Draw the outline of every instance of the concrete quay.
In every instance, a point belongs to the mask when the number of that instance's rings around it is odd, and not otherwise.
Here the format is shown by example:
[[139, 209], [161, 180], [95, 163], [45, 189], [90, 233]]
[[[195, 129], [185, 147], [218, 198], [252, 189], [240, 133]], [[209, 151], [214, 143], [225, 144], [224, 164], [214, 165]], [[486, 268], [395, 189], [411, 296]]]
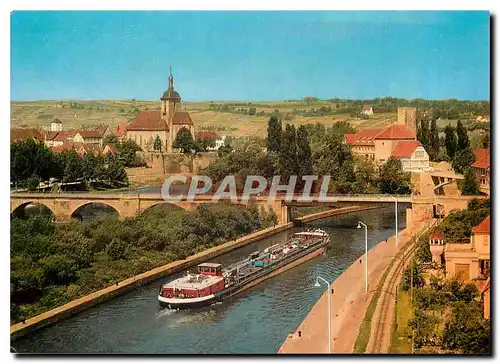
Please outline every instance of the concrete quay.
[[328, 299], [327, 294], [331, 294], [332, 308], [331, 326], [332, 330], [332, 353], [353, 353], [356, 340], [368, 306], [381, 278], [395, 256], [412, 237], [413, 233], [419, 230], [426, 224], [419, 222], [399, 232], [398, 248], [395, 244], [395, 236], [390, 237], [387, 241], [382, 241], [368, 251], [368, 292], [365, 292], [365, 274], [364, 255], [357, 260], [332, 283], [333, 293], [325, 291], [296, 330], [287, 337], [278, 352], [280, 354], [328, 354]]

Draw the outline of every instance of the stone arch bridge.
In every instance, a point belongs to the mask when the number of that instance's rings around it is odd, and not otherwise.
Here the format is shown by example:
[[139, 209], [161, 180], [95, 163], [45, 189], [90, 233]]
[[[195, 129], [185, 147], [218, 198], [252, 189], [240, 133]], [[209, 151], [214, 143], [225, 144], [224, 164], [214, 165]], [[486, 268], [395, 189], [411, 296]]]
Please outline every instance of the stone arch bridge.
[[[11, 193], [11, 204], [10, 209], [11, 213], [30, 204], [37, 204], [46, 206], [53, 214], [57, 222], [70, 221], [74, 213], [80, 207], [93, 203], [100, 203], [112, 207], [121, 218], [138, 216], [149, 208], [159, 205], [167, 204], [190, 210], [201, 204], [212, 203], [212, 195], [197, 195], [193, 201], [166, 201], [158, 194], [110, 193]], [[397, 199], [398, 203], [410, 203], [410, 211], [407, 210], [407, 224], [412, 220], [430, 218], [438, 212], [445, 215], [453, 209], [461, 209], [466, 207], [469, 200], [476, 197], [485, 198], [484, 196], [459, 196], [455, 197], [439, 196], [430, 197], [406, 195], [328, 195], [328, 201], [302, 201], [299, 195], [294, 196], [292, 200], [286, 201], [283, 196], [278, 195], [274, 201], [268, 201], [267, 195], [250, 198], [259, 208], [263, 207], [266, 210], [272, 209], [277, 215], [279, 223], [287, 223], [291, 221], [290, 206], [323, 206], [338, 207], [384, 203], [382, 204], [394, 203]], [[220, 202], [230, 202], [230, 198], [221, 198]], [[245, 205], [250, 202], [242, 202], [239, 197], [237, 204]]]

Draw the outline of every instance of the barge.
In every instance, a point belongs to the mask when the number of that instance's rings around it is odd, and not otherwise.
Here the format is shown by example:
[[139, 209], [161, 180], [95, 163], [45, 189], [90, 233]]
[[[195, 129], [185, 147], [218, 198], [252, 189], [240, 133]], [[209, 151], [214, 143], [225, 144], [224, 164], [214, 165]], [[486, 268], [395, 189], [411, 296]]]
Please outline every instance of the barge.
[[197, 266], [198, 270], [197, 274], [192, 274], [188, 271], [184, 276], [161, 286], [158, 299], [161, 306], [171, 309], [179, 309], [198, 308], [222, 301], [271, 277], [272, 277], [324, 253], [330, 240], [329, 235], [323, 230], [318, 229], [296, 233], [284, 242], [266, 248], [263, 252], [257, 251], [250, 254], [247, 258], [223, 268], [221, 264], [215, 263], [202, 263]]

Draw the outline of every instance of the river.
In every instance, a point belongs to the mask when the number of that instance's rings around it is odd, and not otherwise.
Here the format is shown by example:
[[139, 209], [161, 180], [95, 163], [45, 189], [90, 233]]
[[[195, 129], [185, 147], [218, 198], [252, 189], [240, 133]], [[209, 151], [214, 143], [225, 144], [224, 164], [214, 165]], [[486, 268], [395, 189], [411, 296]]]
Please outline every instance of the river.
[[[368, 243], [370, 247], [394, 234], [394, 205], [386, 208], [357, 212], [328, 218], [309, 223], [306, 227], [323, 228], [330, 234], [331, 239], [326, 256], [321, 256], [266, 281], [218, 305], [194, 311], [183, 311], [161, 310], [156, 300], [159, 285], [177, 274], [133, 291], [83, 312], [69, 319], [37, 331], [15, 341], [12, 345], [18, 352], [33, 353], [125, 353], [148, 354], [162, 353], [169, 354], [271, 354], [277, 352], [287, 335], [299, 325], [326, 288], [314, 288], [315, 279], [319, 275], [332, 282], [364, 252], [364, 229], [356, 229], [357, 221], [361, 220], [368, 225]], [[290, 230], [213, 259], [214, 262], [229, 263], [241, 258], [258, 249], [262, 249], [283, 239], [295, 230]], [[398, 215], [399, 229], [404, 229], [406, 205], [401, 204]]]

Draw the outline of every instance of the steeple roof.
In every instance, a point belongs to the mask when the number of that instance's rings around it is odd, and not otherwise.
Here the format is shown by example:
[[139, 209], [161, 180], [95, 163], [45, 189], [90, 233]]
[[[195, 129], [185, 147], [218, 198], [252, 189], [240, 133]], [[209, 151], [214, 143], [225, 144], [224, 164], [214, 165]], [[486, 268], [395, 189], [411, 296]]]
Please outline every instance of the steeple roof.
[[171, 66], [170, 68], [170, 72], [168, 80], [169, 80], [169, 85], [168, 89], [164, 92], [161, 99], [169, 99], [175, 101], [180, 101], [181, 99], [180, 95], [174, 88], [174, 81], [171, 69]]

